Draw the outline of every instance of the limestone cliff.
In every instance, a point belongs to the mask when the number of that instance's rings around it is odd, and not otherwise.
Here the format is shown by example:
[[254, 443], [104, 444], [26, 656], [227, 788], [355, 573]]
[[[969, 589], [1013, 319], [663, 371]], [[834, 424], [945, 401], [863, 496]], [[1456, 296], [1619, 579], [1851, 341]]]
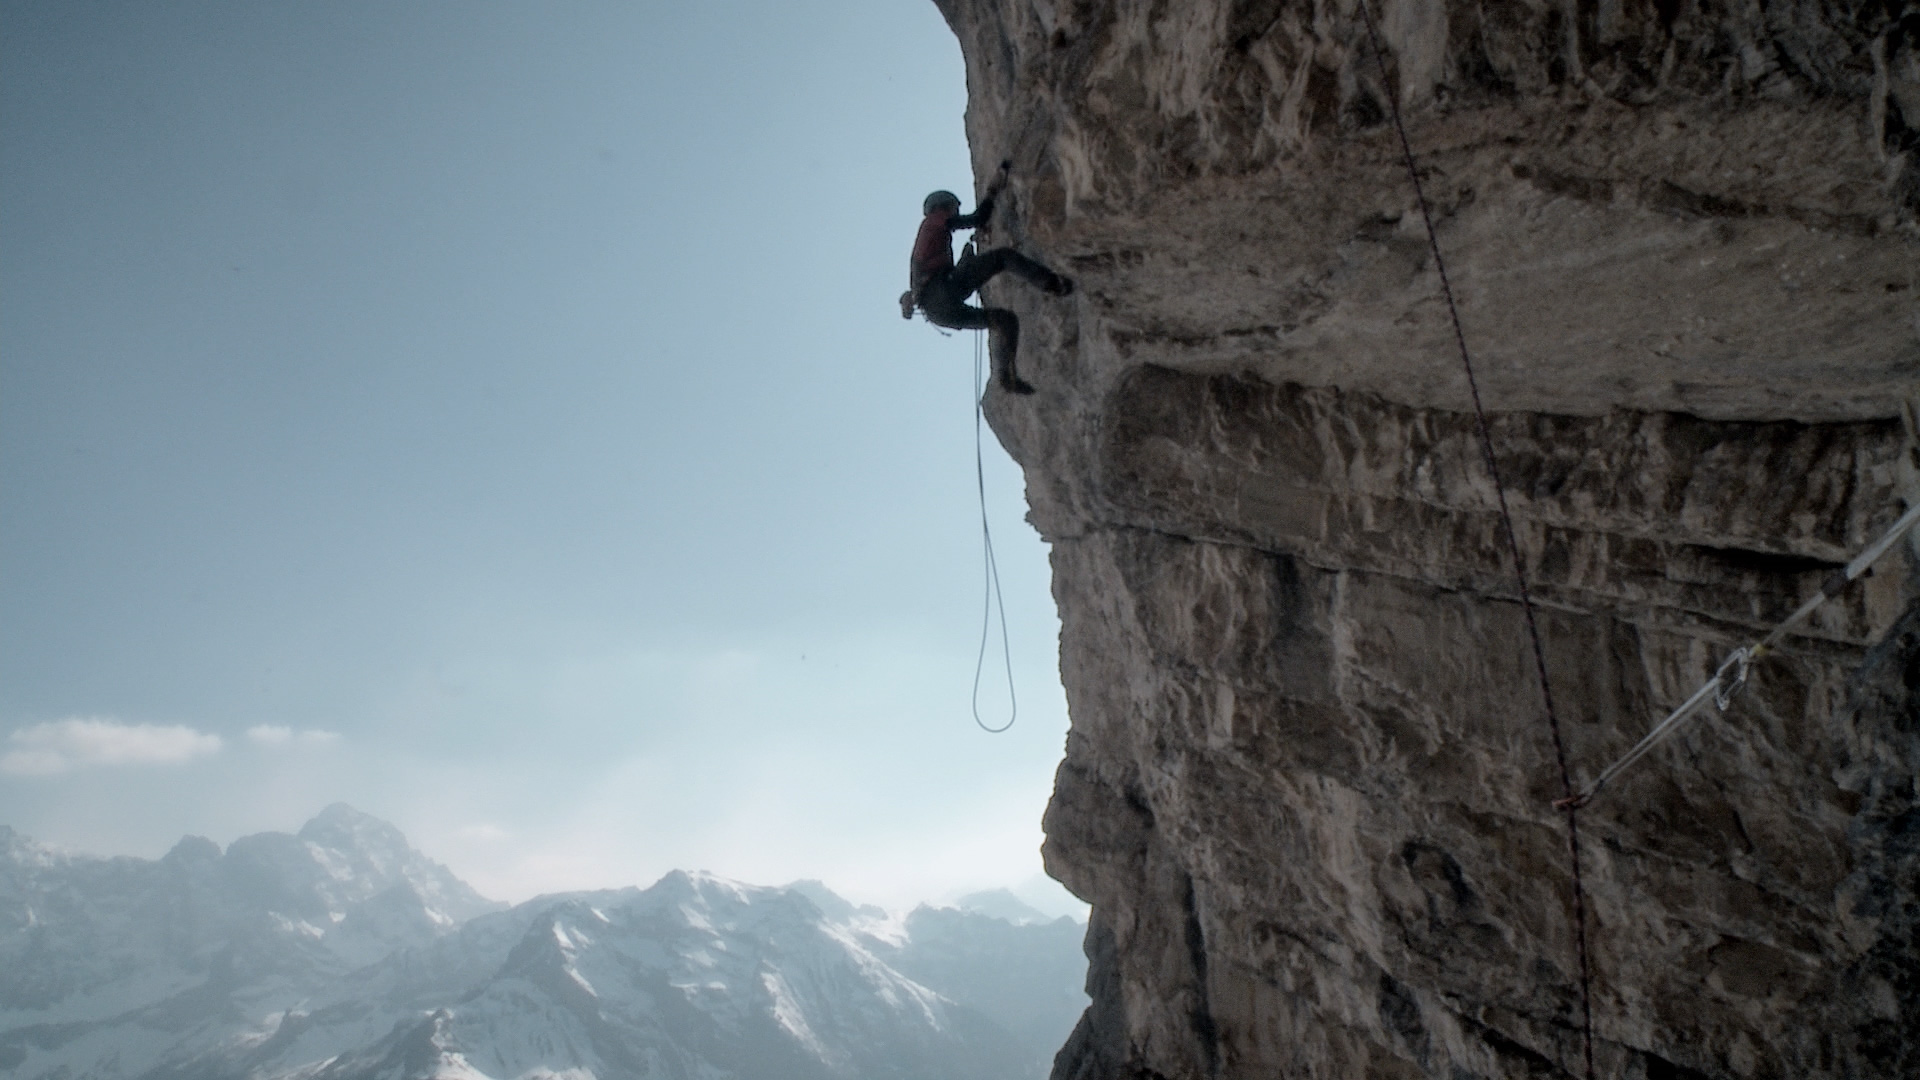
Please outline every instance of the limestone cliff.
[[[1382, 78], [1355, 0], [937, 0], [967, 56], [970, 139], [979, 176], [1011, 157], [1016, 179], [995, 232], [1079, 279], [1068, 302], [996, 283], [989, 298], [1021, 311], [1033, 398], [989, 397], [993, 427], [1025, 470], [1033, 520], [1051, 543], [1072, 729], [1046, 822], [1048, 867], [1091, 904], [1092, 1007], [1056, 1064], [1056, 1077], [1551, 1077], [1582, 1074], [1580, 999], [1559, 776], [1452, 333], [1386, 105], [1401, 104], [1482, 382], [1576, 781], [1591, 777], [1697, 686], [1730, 649], [1762, 633], [1920, 495], [1910, 403], [1920, 392], [1920, 12], [1904, 1], [1375, 0], [1389, 76]], [[1609, 1078], [1920, 1076], [1920, 561], [1903, 546], [1760, 667], [1746, 692], [1626, 774], [1581, 816], [1598, 1074]]]

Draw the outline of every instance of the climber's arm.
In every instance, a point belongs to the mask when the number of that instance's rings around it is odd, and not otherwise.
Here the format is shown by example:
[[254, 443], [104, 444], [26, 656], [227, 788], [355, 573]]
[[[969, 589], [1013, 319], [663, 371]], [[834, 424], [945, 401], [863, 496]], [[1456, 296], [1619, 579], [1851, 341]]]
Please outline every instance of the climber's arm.
[[990, 221], [997, 197], [1007, 182], [1011, 167], [1011, 161], [1003, 161], [988, 187], [986, 194], [980, 199], [973, 214], [956, 216], [949, 220], [949, 227], [955, 229], [975, 229], [985, 227]]
[[954, 216], [948, 220], [949, 229], [975, 229], [983, 227], [989, 223], [994, 207], [997, 192], [991, 191], [982, 198], [972, 214]]

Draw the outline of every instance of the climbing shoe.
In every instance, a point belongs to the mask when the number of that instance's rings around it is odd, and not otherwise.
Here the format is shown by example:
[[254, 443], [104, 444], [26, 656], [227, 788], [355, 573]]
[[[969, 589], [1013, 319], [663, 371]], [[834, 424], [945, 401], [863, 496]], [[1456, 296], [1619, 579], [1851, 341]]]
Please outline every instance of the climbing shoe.
[[1074, 290], [1074, 284], [1071, 279], [1055, 273], [1045, 286], [1044, 291], [1052, 295], [1063, 297], [1070, 295]]

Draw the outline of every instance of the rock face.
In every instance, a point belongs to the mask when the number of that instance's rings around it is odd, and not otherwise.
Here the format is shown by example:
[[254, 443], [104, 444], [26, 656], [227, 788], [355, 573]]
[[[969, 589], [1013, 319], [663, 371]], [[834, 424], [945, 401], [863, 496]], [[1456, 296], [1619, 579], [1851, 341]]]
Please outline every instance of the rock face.
[[[1030, 399], [989, 396], [994, 430], [1025, 470], [1033, 521], [1051, 543], [1072, 729], [1046, 823], [1048, 868], [1092, 906], [1090, 1008], [1054, 1067], [1056, 1078], [1581, 1076], [1583, 1022], [1561, 778], [1452, 329], [1388, 107], [1401, 106], [1479, 377], [1576, 785], [1593, 776], [1920, 497], [1913, 408], [1920, 387], [1920, 12], [1905, 3], [1716, 5], [1375, 0], [1387, 76], [1355, 3], [1296, 0], [937, 0], [967, 57], [969, 135], [979, 177], [1010, 157], [1016, 176], [994, 232], [1079, 280], [1067, 302], [995, 282], [987, 299], [1020, 312]], [[1580, 816], [1597, 1074], [1617, 1078], [1920, 1076], [1920, 561], [1904, 544], [1759, 666], [1745, 691], [1625, 774]]]

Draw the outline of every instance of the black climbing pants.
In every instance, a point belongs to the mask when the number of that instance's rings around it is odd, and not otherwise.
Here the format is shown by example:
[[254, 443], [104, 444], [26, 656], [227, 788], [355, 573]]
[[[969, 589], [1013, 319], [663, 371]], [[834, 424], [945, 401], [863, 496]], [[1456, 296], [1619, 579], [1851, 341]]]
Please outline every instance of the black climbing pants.
[[1007, 380], [1017, 377], [1015, 366], [1019, 334], [1019, 321], [1013, 312], [1003, 308], [974, 306], [965, 302], [990, 279], [1007, 270], [1031, 284], [1046, 288], [1060, 280], [1050, 269], [1010, 248], [996, 248], [985, 252], [963, 256], [951, 270], [928, 281], [920, 290], [919, 305], [931, 323], [950, 329], [989, 329], [990, 353], [996, 378]]

